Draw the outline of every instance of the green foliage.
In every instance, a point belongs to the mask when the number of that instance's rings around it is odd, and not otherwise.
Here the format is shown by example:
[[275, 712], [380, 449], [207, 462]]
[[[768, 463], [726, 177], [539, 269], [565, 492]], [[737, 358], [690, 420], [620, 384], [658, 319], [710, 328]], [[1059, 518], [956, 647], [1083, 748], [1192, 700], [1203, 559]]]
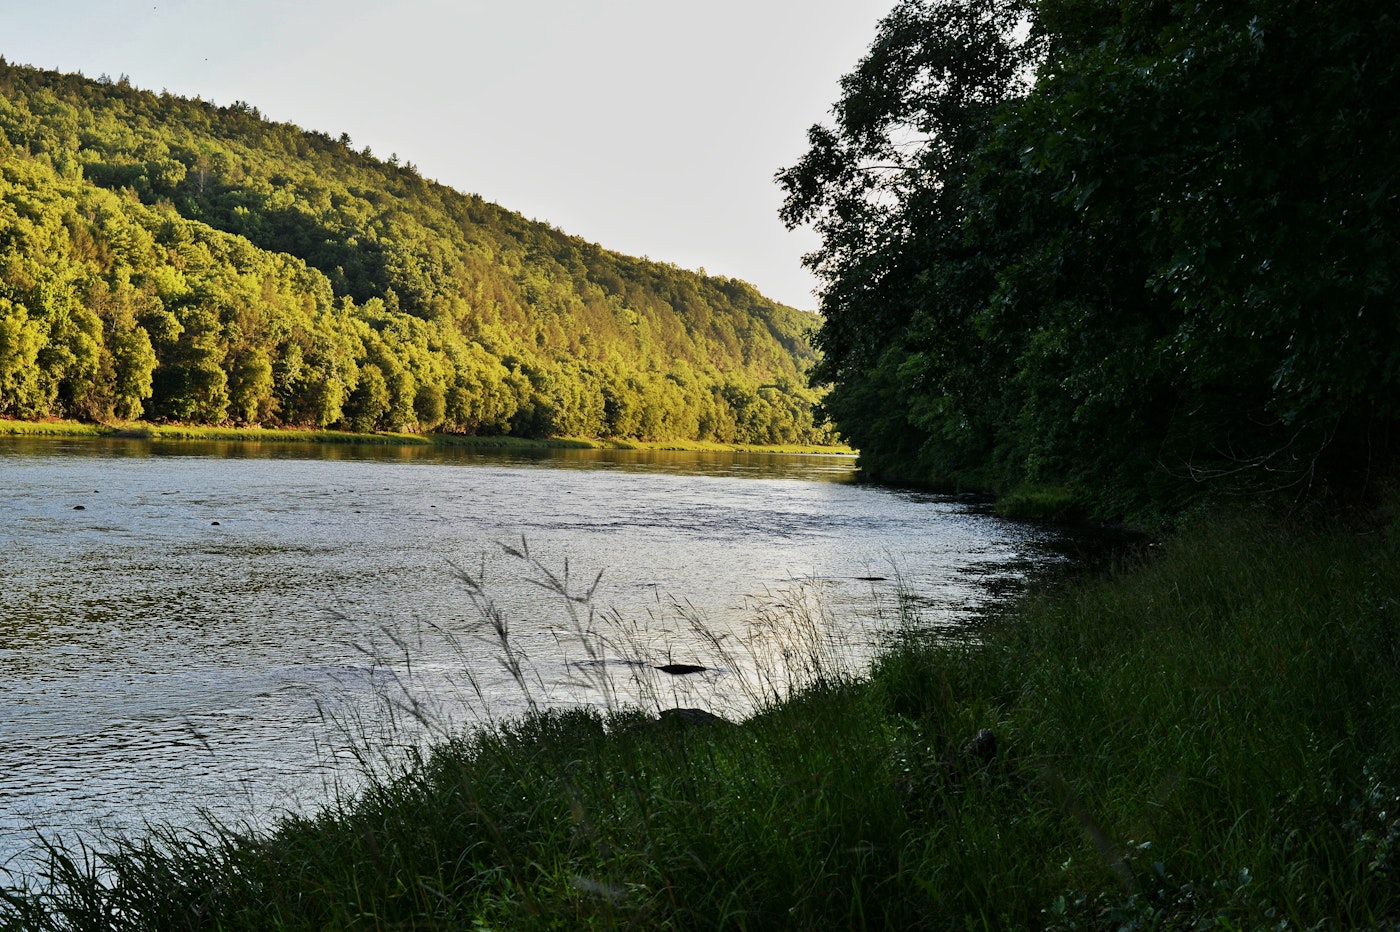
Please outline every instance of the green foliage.
[[31, 321], [24, 305], [16, 305], [7, 299], [0, 297], [0, 397], [3, 401], [5, 413], [24, 416], [34, 414], [38, 409], [38, 372], [36, 365], [41, 344], [38, 322]]
[[821, 378], [834, 385], [825, 408], [875, 471], [1004, 491], [1026, 483], [1068, 485], [1102, 514], [1174, 510], [1195, 497], [1317, 488], [1354, 491], [1396, 454], [1392, 440], [1400, 413], [1400, 309], [1396, 308], [1400, 142], [1395, 108], [1400, 20], [1387, 3], [1253, 1], [1231, 5], [1201, 4], [906, 0], [885, 20], [870, 53], [844, 82], [834, 128], [814, 127], [805, 159], [781, 174], [788, 223], [812, 223], [824, 238], [811, 263], [824, 280]]
[[765, 300], [748, 285], [618, 255], [420, 177], [412, 166], [381, 162], [321, 133], [266, 122], [246, 103], [225, 107], [0, 62], [0, 417], [152, 418], [193, 423], [550, 436], [565, 434], [640, 440], [821, 441], [830, 435], [812, 419], [818, 394], [806, 387], [813, 317]]

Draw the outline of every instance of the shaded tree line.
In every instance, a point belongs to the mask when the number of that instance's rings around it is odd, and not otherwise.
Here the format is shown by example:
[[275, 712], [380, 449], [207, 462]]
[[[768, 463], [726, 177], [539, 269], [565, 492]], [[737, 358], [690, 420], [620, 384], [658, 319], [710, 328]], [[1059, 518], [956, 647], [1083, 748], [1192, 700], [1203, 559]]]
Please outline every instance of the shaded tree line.
[[812, 224], [824, 238], [809, 262], [823, 280], [820, 380], [832, 386], [824, 409], [874, 472], [1003, 491], [1034, 484], [1065, 485], [1106, 515], [1182, 507], [1200, 496], [1355, 491], [1393, 464], [1400, 393], [1400, 316], [1395, 302], [1400, 249], [1400, 122], [1396, 10], [1379, 0], [1241, 0], [1231, 3], [1166, 0], [903, 0], [883, 22], [867, 55], [844, 80], [831, 125], [812, 127], [807, 155], [779, 175], [789, 225]]
[[551, 436], [558, 435], [767, 443], [822, 441], [830, 433], [812, 417], [817, 394], [807, 386], [814, 317], [770, 302], [745, 283], [625, 257], [423, 178], [412, 165], [354, 150], [349, 139], [264, 121], [250, 104], [225, 106], [0, 62], [0, 416], [65, 417]]

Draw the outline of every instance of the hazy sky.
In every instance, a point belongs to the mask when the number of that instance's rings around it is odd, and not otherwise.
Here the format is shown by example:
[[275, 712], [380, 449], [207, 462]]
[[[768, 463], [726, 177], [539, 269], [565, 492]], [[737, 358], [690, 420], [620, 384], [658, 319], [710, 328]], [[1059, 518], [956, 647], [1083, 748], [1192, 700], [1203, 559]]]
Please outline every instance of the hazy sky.
[[337, 135], [347, 131], [357, 146], [414, 162], [425, 176], [494, 201], [615, 250], [749, 280], [774, 299], [811, 310], [813, 281], [799, 260], [816, 242], [809, 232], [788, 233], [776, 217], [781, 195], [772, 175], [802, 155], [808, 125], [826, 119], [841, 77], [858, 61], [894, 0], [466, 0], [144, 0], [0, 0], [0, 53], [10, 61], [96, 76], [127, 74], [135, 86], [226, 103], [244, 99], [270, 118]]

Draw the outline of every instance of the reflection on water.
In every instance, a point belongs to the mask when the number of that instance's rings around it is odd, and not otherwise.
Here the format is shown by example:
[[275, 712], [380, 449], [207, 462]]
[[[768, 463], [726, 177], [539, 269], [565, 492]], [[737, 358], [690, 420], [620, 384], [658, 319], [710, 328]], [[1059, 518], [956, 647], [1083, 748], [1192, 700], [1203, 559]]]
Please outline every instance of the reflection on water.
[[360, 461], [386, 463], [535, 466], [547, 468], [612, 469], [634, 472], [662, 471], [679, 475], [722, 475], [846, 482], [854, 480], [854, 457], [842, 455], [805, 455], [762, 453], [519, 447], [504, 444], [498, 448], [476, 446], [318, 443], [287, 441], [268, 442], [182, 441], [106, 438], [0, 437], [0, 454], [56, 457], [97, 455], [115, 458], [173, 457], [233, 459], [313, 459], [332, 462]]
[[[541, 702], [603, 702], [615, 686], [618, 698], [739, 709], [764, 687], [758, 668], [779, 680], [808, 657], [792, 645], [816, 642], [859, 662], [894, 622], [901, 596], [928, 625], [954, 625], [1047, 556], [1051, 538], [939, 496], [856, 485], [849, 457], [576, 450], [500, 451], [423, 447], [192, 443], [71, 439], [0, 439], [0, 864], [43, 832], [189, 820], [201, 808], [224, 820], [262, 819], [279, 808], [311, 807], [347, 772], [344, 751], [353, 732], [413, 734], [418, 724], [520, 712], [526, 698], [499, 662], [501, 653], [458, 573], [486, 577], [482, 592], [506, 614], [514, 646], [528, 655], [529, 694]], [[568, 592], [583, 593], [602, 572], [591, 602], [569, 601], [548, 588], [569, 568]], [[668, 660], [712, 668], [690, 677], [666, 677], [653, 667]], [[536, 564], [505, 552], [525, 540]]]

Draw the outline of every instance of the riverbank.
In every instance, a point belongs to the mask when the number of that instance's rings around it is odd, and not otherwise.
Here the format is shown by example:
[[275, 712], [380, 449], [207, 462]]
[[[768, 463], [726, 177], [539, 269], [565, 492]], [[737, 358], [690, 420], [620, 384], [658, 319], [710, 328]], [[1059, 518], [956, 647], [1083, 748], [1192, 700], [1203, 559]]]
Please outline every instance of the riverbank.
[[112, 875], [94, 879], [77, 852], [55, 852], [49, 890], [0, 905], [4, 929], [89, 928], [654, 928], [1380, 928], [1400, 919], [1400, 533], [1391, 515], [1358, 527], [1298, 528], [1249, 517], [1198, 524], [1107, 577], [1029, 599], [976, 644], [937, 644], [911, 635], [861, 682], [819, 674], [802, 692], [737, 725], [659, 723], [637, 713], [551, 712], [448, 743], [363, 795], [254, 839], [218, 832], [166, 834], [129, 842], [111, 854]]
[[473, 436], [452, 434], [362, 433], [322, 430], [210, 427], [189, 425], [150, 424], [143, 422], [100, 424], [64, 420], [24, 421], [0, 418], [0, 436], [108, 437], [174, 441], [186, 440], [232, 442], [447, 446], [488, 449], [607, 449], [691, 452], [723, 452], [854, 455], [856, 451], [845, 445], [780, 444], [772, 445], [733, 444], [686, 440], [638, 441], [565, 437], [536, 439], [505, 436]]

